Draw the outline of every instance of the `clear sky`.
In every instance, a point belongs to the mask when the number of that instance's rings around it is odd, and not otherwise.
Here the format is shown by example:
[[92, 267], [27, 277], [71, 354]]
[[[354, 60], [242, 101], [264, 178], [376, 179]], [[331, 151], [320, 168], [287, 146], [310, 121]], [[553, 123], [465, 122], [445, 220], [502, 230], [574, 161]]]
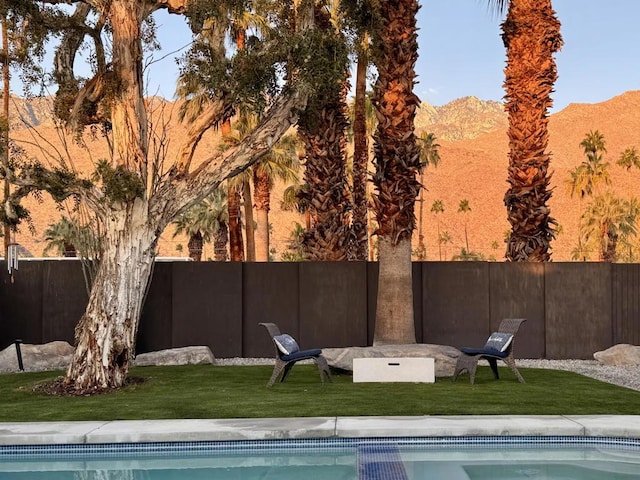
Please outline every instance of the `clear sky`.
[[[416, 91], [421, 99], [435, 105], [442, 105], [456, 98], [472, 95], [484, 100], [501, 100], [504, 94], [502, 87], [506, 54], [500, 35], [501, 18], [488, 9], [488, 0], [423, 0], [418, 18], [419, 34], [419, 57], [416, 68], [418, 74]], [[554, 110], [560, 110], [571, 102], [590, 103], [603, 101], [629, 90], [640, 89], [640, 54], [636, 53], [640, 44], [640, 0], [553, 0], [554, 7], [562, 24], [563, 48], [556, 56], [559, 75], [554, 94]], [[159, 12], [157, 16], [159, 39], [164, 51], [154, 53], [157, 60], [148, 70], [148, 93], [173, 98], [178, 67], [171, 53], [190, 43], [190, 33], [182, 17]]]

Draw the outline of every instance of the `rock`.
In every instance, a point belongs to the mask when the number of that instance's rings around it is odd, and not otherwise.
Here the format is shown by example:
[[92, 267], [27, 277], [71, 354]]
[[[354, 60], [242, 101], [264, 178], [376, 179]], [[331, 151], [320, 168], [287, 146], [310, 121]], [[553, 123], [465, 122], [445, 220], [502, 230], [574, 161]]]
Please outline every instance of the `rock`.
[[[69, 366], [75, 348], [68, 343], [63, 341], [55, 341], [44, 344], [20, 344], [20, 350], [22, 356], [24, 371], [41, 371], [65, 369]], [[16, 352], [15, 344], [12, 344], [0, 352], [0, 372], [4, 373], [20, 371]]]
[[595, 360], [606, 365], [636, 365], [640, 364], [640, 346], [636, 346], [628, 344], [617, 344], [603, 351], [594, 353]]
[[460, 351], [454, 347], [448, 346], [428, 344], [410, 344], [406, 345], [390, 345], [366, 347], [323, 348], [322, 353], [331, 367], [348, 371], [353, 371], [353, 358], [377, 358], [424, 357], [434, 358], [435, 362], [435, 371], [436, 377], [445, 377], [453, 375], [458, 356], [460, 355]]
[[215, 360], [214, 356], [209, 347], [205, 346], [190, 346], [184, 347], [157, 351], [137, 355], [133, 363], [134, 366], [165, 365], [208, 364], [214, 364]]

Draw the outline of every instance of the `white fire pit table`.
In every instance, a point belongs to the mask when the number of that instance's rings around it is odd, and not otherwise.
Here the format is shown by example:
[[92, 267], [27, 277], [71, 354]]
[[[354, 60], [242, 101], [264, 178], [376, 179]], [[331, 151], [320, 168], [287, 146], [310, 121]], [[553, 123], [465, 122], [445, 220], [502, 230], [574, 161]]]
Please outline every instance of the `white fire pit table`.
[[435, 363], [433, 358], [415, 357], [401, 358], [353, 358], [353, 383], [374, 382], [396, 382], [419, 383], [435, 383]]

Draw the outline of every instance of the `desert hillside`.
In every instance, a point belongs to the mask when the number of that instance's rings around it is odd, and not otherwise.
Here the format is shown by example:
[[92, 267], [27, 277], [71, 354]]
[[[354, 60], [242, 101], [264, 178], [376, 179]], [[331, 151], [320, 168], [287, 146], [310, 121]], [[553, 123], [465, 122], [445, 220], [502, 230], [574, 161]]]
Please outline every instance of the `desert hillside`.
[[[473, 97], [466, 97], [441, 107], [423, 104], [416, 121], [418, 130], [434, 131], [440, 145], [441, 162], [437, 168], [429, 167], [425, 174], [426, 193], [424, 203], [423, 224], [428, 260], [449, 259], [465, 245], [465, 215], [457, 212], [460, 200], [467, 199], [472, 210], [466, 216], [469, 246], [472, 251], [501, 260], [504, 253], [503, 236], [509, 227], [502, 199], [507, 188], [506, 179], [508, 142], [506, 135], [507, 118], [498, 102], [484, 102]], [[640, 171], [628, 172], [615, 165], [615, 161], [626, 147], [640, 147], [640, 91], [632, 91], [598, 104], [572, 104], [550, 117], [550, 143], [553, 195], [550, 207], [563, 230], [553, 245], [553, 258], [556, 262], [569, 260], [578, 238], [579, 199], [569, 197], [565, 184], [569, 171], [585, 158], [579, 144], [588, 131], [597, 130], [604, 134], [608, 153], [604, 157], [610, 162], [614, 189], [621, 196], [632, 196], [640, 188]], [[108, 156], [107, 144], [100, 138], [86, 139], [86, 148], [82, 148], [69, 141], [65, 144], [51, 122], [45, 118], [36, 119], [33, 123], [39, 125], [35, 131], [23, 128], [13, 130], [12, 137], [32, 155], [54, 161], [57, 155], [72, 158], [78, 171], [92, 171], [92, 162]], [[40, 256], [44, 248], [43, 233], [49, 224], [57, 222], [61, 214], [49, 199], [43, 197], [41, 204], [32, 198], [27, 203], [32, 212], [35, 236], [24, 225], [16, 240], [36, 256]], [[297, 214], [282, 211], [279, 207], [283, 186], [278, 184], [274, 193], [271, 216], [273, 245], [276, 259], [285, 251], [288, 238], [297, 221], [303, 225], [303, 219]], [[167, 124], [168, 159], [175, 155], [184, 127], [177, 122], [177, 105], [153, 98], [156, 125]], [[186, 256], [186, 251], [178, 252], [180, 244], [186, 250], [186, 238], [172, 238], [174, 229], [170, 226], [160, 242], [160, 254], [166, 256]], [[216, 151], [217, 139], [213, 133], [203, 139], [197, 156], [201, 159]], [[451, 242], [439, 249], [437, 239], [438, 228], [449, 233]], [[430, 212], [431, 206], [436, 199], [444, 203], [444, 213], [437, 216]], [[212, 246], [208, 245], [204, 257], [213, 257]], [[33, 145], [39, 143], [49, 145], [40, 149]]]

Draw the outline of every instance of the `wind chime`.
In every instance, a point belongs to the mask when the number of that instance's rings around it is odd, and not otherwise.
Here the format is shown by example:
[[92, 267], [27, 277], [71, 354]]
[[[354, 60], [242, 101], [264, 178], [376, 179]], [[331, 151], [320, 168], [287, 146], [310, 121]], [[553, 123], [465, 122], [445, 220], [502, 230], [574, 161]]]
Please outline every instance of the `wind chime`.
[[18, 248], [19, 244], [15, 243], [8, 244], [7, 261], [7, 266], [9, 275], [13, 278], [13, 270], [18, 270]]

